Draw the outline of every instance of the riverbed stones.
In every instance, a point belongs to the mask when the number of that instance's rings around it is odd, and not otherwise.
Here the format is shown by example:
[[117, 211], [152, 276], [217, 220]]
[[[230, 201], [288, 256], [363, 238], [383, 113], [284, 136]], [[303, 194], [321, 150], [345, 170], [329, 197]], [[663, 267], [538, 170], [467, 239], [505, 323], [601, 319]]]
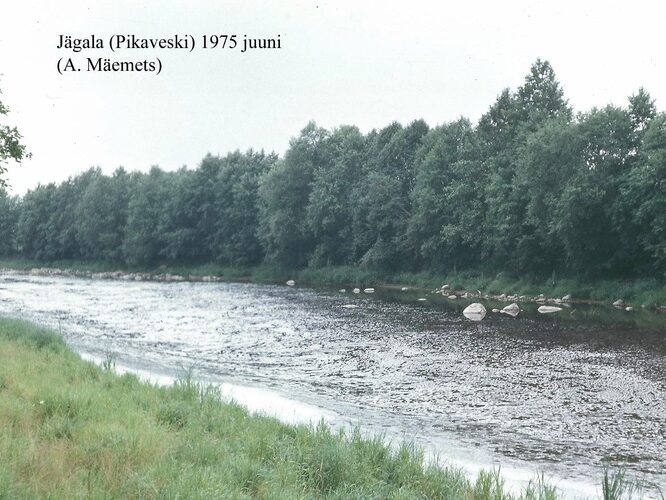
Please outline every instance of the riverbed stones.
[[572, 297], [571, 294], [567, 294], [561, 298], [562, 302], [567, 302], [571, 301]]
[[487, 313], [487, 311], [483, 304], [479, 303], [472, 303], [466, 307], [463, 311], [463, 315], [467, 318], [474, 321], [479, 321], [483, 320]]
[[508, 315], [512, 317], [517, 317], [520, 312], [520, 308], [517, 303], [513, 303], [503, 308], [500, 312], [504, 314]]
[[550, 306], [542, 305], [537, 310], [539, 313], [544, 314], [550, 314], [562, 311], [561, 307], [554, 306]]

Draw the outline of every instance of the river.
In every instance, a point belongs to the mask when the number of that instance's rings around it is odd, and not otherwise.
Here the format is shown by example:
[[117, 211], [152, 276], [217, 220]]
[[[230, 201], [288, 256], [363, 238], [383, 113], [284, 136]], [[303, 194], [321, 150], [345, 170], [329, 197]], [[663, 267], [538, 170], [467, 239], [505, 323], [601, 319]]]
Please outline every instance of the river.
[[604, 463], [626, 469], [629, 475], [666, 489], [666, 327], [564, 320], [556, 316], [523, 315], [513, 318], [491, 314], [481, 322], [468, 321], [456, 308], [394, 292], [355, 295], [332, 290], [236, 283], [158, 283], [33, 276], [17, 273], [0, 273], [0, 314], [28, 319], [60, 330], [69, 345], [85, 357], [99, 360], [113, 355], [120, 369], [169, 380], [191, 370], [198, 380], [222, 385], [223, 392], [249, 407], [292, 422], [325, 420], [334, 426], [360, 425], [367, 434], [381, 433], [394, 442], [411, 440], [442, 461], [474, 472], [496, 466], [514, 490], [541, 471], [568, 497], [597, 496]]

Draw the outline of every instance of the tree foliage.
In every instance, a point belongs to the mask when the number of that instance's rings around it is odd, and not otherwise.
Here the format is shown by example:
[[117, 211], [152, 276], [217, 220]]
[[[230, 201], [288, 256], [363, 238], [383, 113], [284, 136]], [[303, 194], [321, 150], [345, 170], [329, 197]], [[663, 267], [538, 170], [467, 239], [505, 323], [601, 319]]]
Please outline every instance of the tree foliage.
[[[329, 131], [311, 122], [292, 140], [283, 158], [251, 150], [204, 158], [197, 169], [165, 172], [156, 167], [148, 173], [128, 173], [119, 168], [111, 177], [94, 168], [59, 185], [38, 186], [19, 199], [0, 192], [0, 253], [44, 260], [78, 258], [142, 265], [165, 263], [215, 262], [239, 267], [266, 262], [289, 269], [307, 266], [357, 265], [391, 272], [464, 269], [503, 271], [535, 277], [556, 273], [584, 277], [666, 277], [666, 115], [658, 111], [650, 95], [642, 88], [629, 98], [626, 107], [610, 106], [574, 114], [549, 62], [537, 60], [517, 90], [504, 89], [475, 125], [465, 118], [431, 128], [420, 119], [404, 126], [396, 122], [364, 134], [355, 126], [342, 126]], [[4, 130], [3, 158], [20, 159], [26, 151], [17, 147], [19, 137]]]
[[[6, 182], [3, 177], [7, 170], [7, 167], [10, 161], [20, 162], [25, 158], [31, 156], [27, 151], [26, 146], [22, 144], [22, 137], [17, 128], [3, 123], [4, 118], [9, 112], [9, 108], [3, 104], [0, 99], [0, 191], [6, 187]], [[3, 93], [0, 90], [0, 95]]]

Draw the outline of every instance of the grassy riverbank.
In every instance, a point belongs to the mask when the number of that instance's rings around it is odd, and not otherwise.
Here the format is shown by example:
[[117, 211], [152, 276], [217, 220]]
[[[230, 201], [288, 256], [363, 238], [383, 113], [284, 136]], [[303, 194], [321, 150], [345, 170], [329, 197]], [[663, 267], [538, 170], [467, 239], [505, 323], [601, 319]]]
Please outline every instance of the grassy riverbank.
[[534, 280], [512, 277], [503, 273], [465, 272], [450, 273], [445, 275], [434, 273], [411, 273], [389, 274], [370, 269], [348, 266], [309, 268], [297, 271], [286, 271], [265, 265], [248, 268], [223, 266], [214, 264], [157, 266], [153, 267], [130, 267], [106, 262], [66, 261], [43, 262], [19, 259], [0, 260], [0, 268], [23, 270], [42, 267], [94, 272], [108, 272], [116, 270], [157, 274], [167, 273], [193, 277], [214, 276], [230, 281], [248, 281], [264, 283], [282, 283], [288, 279], [294, 279], [300, 284], [315, 286], [357, 286], [362, 287], [383, 285], [415, 287], [428, 289], [437, 288], [447, 283], [455, 290], [496, 294], [533, 296], [543, 294], [548, 297], [560, 298], [568, 294], [578, 301], [611, 302], [621, 298], [628, 304], [650, 308], [666, 305], [666, 283], [655, 279], [620, 280], [598, 280], [589, 282], [563, 277], [553, 276], [544, 280]]
[[[268, 417], [250, 416], [241, 406], [221, 402], [215, 391], [184, 379], [171, 388], [156, 387], [142, 383], [133, 375], [118, 375], [83, 361], [68, 349], [56, 334], [22, 321], [0, 319], [0, 498], [140, 498], [439, 498], [500, 499], [509, 498], [497, 473], [483, 473], [473, 482], [457, 469], [424, 466], [422, 453], [407, 445], [393, 451], [381, 439], [366, 440], [357, 433], [345, 436], [326, 427], [288, 426]], [[537, 481], [523, 493], [523, 498], [556, 498], [552, 488]]]
[[[216, 390], [183, 378], [172, 387], [159, 387], [140, 382], [133, 374], [115, 375], [109, 362], [98, 368], [69, 350], [56, 333], [23, 321], [0, 318], [0, 498], [397, 498], [430, 498], [479, 500], [558, 499], [557, 490], [541, 478], [532, 481], [519, 495], [509, 495], [498, 472], [483, 472], [473, 481], [457, 468], [425, 465], [423, 453], [409, 444], [393, 449], [380, 438], [368, 439], [357, 433], [332, 432], [326, 425], [290, 426], [268, 417], [250, 415], [240, 406], [221, 401]], [[619, 474], [605, 476], [600, 487], [605, 499], [635, 498], [636, 489]]]

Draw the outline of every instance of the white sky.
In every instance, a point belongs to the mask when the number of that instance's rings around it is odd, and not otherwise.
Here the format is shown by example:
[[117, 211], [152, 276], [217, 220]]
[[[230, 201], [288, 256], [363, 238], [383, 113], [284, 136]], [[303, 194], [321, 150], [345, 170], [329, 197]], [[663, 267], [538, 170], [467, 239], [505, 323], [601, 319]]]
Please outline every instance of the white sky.
[[[42, 182], [61, 181], [94, 165], [109, 173], [121, 165], [130, 170], [148, 170], [153, 164], [169, 170], [185, 165], [195, 167], [207, 152], [223, 154], [231, 150], [253, 148], [283, 153], [290, 139], [312, 118], [327, 129], [343, 124], [357, 125], [365, 132], [397, 120], [404, 123], [423, 117], [431, 126], [465, 116], [476, 121], [504, 87], [517, 88], [537, 56], [550, 61], [574, 109], [580, 111], [610, 103], [624, 105], [628, 96], [644, 85], [662, 110], [666, 107], [666, 65], [664, 35], [665, 6], [661, 1], [508, 0], [502, 1], [302, 1], [169, 0], [137, 2], [128, 0], [100, 1], [34, 1], [0, 0], [0, 98], [12, 110], [4, 123], [18, 126], [34, 156], [20, 167], [12, 166], [8, 178], [14, 192], [20, 194]], [[94, 33], [105, 40], [114, 33], [151, 37], [186, 33], [195, 36], [220, 33], [267, 37], [281, 34], [282, 50], [250, 53], [203, 51], [80, 52], [76, 58], [110, 56], [117, 60], [141, 60], [159, 55], [165, 65], [162, 74], [82, 72], [60, 76], [55, 61], [72, 53], [56, 49], [60, 34], [84, 37]]]

